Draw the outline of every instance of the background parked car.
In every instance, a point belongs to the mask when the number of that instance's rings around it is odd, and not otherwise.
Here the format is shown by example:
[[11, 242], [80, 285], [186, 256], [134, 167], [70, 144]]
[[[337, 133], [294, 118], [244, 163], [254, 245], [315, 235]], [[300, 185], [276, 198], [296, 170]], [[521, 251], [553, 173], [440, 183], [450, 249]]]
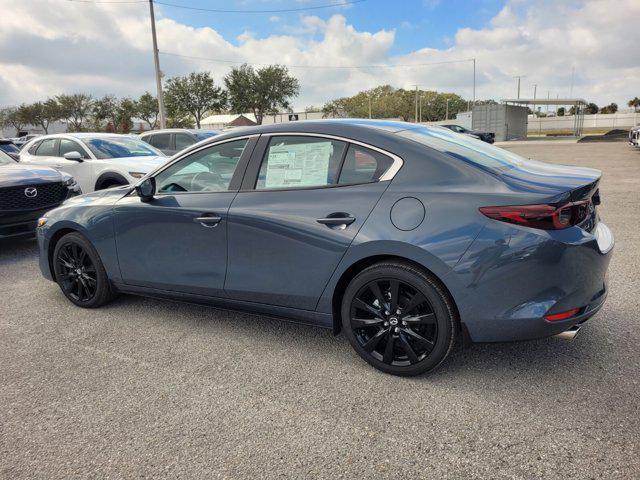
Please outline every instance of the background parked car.
[[12, 142], [20, 149], [27, 143], [31, 140], [37, 137], [41, 136], [41, 134], [28, 134], [23, 136], [11, 138]]
[[187, 147], [203, 140], [219, 134], [220, 132], [215, 130], [180, 129], [166, 129], [141, 133], [140, 138], [164, 153], [170, 156]]
[[21, 165], [0, 150], [0, 238], [18, 237], [33, 234], [35, 230], [37, 219], [47, 211], [58, 206], [66, 199], [81, 193], [80, 189], [74, 179], [69, 175], [47, 167]]
[[48, 135], [32, 140], [20, 152], [20, 163], [48, 166], [66, 172], [75, 177], [84, 192], [92, 191], [132, 183], [164, 163], [168, 159], [161, 152], [134, 136], [98, 133], [73, 133], [69, 134]]
[[0, 139], [0, 151], [2, 151], [8, 155], [17, 162], [19, 158], [20, 149], [14, 144], [13, 140], [9, 139]]
[[637, 147], [640, 147], [640, 126], [636, 126], [631, 129], [629, 133], [629, 141], [630, 145]]
[[454, 124], [448, 124], [444, 125], [440, 125], [440, 126], [448, 129], [458, 133], [474, 136], [487, 143], [493, 144], [495, 140], [495, 133], [476, 130], [470, 130], [458, 125]]

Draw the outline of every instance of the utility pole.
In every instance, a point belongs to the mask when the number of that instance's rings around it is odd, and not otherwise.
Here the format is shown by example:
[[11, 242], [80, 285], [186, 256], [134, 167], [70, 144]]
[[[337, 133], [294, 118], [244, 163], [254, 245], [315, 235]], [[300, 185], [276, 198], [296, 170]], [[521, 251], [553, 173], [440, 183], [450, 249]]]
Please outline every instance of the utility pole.
[[372, 103], [371, 96], [369, 93], [368, 98], [368, 107], [369, 119], [372, 119]]
[[449, 108], [449, 103], [450, 99], [448, 97], [446, 100], [446, 118], [444, 119], [448, 120]]
[[159, 60], [159, 55], [157, 43], [154, 9], [153, 4], [153, 0], [149, 0], [150, 15], [152, 36], [153, 49], [155, 69], [157, 96], [159, 111], [160, 128], [162, 129], [166, 128], [166, 123], [162, 85], [161, 74]]
[[574, 75], [575, 71], [575, 67], [573, 65], [572, 67], [571, 81], [570, 92], [570, 98], [574, 97], [573, 96]]
[[415, 85], [415, 123], [418, 123], [418, 85]]
[[420, 95], [419, 102], [419, 123], [422, 123], [422, 107], [423, 95]]
[[473, 58], [473, 104], [471, 105], [475, 106], [476, 96], [476, 58]]
[[520, 88], [521, 78], [523, 78], [526, 76], [521, 75], [512, 77], [517, 79], [517, 99], [520, 99]]

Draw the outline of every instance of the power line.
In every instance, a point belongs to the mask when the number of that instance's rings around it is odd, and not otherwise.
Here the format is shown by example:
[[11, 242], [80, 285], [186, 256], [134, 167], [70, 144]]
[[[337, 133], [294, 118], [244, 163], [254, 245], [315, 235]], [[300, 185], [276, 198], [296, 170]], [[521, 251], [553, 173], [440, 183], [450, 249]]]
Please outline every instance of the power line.
[[[300, 11], [315, 10], [351, 5], [368, 1], [366, 0], [349, 0], [337, 3], [326, 4], [292, 8], [253, 10], [223, 9], [216, 9], [196, 7], [155, 0], [152, 3], [168, 7], [215, 13], [236, 13], [240, 14], [245, 13], [255, 14], [264, 13], [268, 13], [272, 14], [277, 13], [298, 12]], [[71, 2], [87, 4], [124, 4], [147, 3], [147, 0], [65, 0]]]
[[216, 13], [282, 13], [315, 10], [350, 5], [367, 1], [368, 0], [352, 0], [336, 3], [303, 7], [276, 9], [254, 10], [213, 9], [207, 8], [193, 7], [177, 4], [154, 0], [154, 3], [160, 5], [177, 8]]
[[[462, 59], [437, 62], [409, 64], [382, 64], [360, 65], [307, 65], [287, 64], [276, 62], [277, 64], [285, 66], [289, 68], [330, 69], [357, 69], [380, 68], [404, 68], [421, 67], [448, 64], [460, 63], [473, 61], [473, 59]], [[271, 65], [268, 63], [255, 63], [222, 59], [185, 55], [174, 53], [159, 51], [161, 55], [178, 57], [196, 60], [208, 61], [217, 63], [236, 64], [246, 64], [254, 66], [262, 66]]]

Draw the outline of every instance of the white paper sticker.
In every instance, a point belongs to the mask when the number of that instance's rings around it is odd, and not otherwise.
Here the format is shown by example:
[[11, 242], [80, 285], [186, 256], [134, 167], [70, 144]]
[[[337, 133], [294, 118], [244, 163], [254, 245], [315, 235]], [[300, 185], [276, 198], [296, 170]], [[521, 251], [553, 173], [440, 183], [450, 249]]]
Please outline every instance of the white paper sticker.
[[269, 147], [265, 184], [265, 188], [284, 188], [300, 186], [308, 186], [325, 185], [328, 179], [329, 163], [333, 148], [333, 144], [329, 141], [288, 145], [274, 145]]

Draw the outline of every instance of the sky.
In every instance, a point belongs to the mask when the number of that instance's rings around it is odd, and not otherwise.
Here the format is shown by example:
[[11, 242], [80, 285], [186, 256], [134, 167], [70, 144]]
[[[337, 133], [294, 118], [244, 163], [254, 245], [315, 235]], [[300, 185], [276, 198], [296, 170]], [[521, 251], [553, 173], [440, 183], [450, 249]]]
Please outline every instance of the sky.
[[[476, 99], [499, 99], [516, 97], [516, 76], [521, 76], [521, 97], [544, 97], [582, 97], [601, 106], [614, 101], [624, 108], [629, 99], [640, 95], [640, 0], [358, 0], [352, 3], [348, 0], [158, 0], [156, 15], [161, 67], [165, 78], [197, 71], [210, 71], [219, 84], [234, 64], [286, 64], [301, 83], [300, 95], [293, 102], [296, 111], [383, 84], [401, 88], [419, 88], [457, 93], [470, 100], [473, 94], [473, 57], [476, 61]], [[108, 94], [136, 97], [155, 88], [148, 3], [142, 0], [0, 0], [0, 107], [39, 100], [61, 93], [87, 92], [96, 97]], [[203, 9], [233, 10], [237, 12], [216, 12], [179, 8], [174, 5]], [[272, 10], [253, 14], [247, 10]]]

